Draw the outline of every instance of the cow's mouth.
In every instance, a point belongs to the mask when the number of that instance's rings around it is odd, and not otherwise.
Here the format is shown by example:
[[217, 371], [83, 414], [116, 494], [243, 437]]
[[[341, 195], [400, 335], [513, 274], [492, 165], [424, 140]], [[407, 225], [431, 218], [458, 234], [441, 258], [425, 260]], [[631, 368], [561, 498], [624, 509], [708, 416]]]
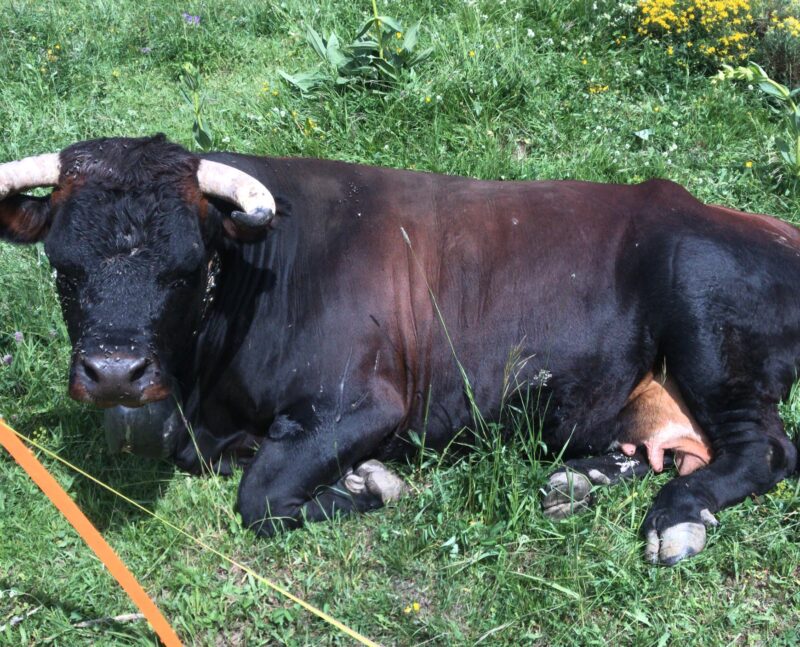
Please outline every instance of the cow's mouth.
[[81, 354], [74, 357], [70, 377], [69, 396], [76, 400], [103, 408], [122, 406], [132, 408], [139, 407], [165, 399], [173, 392], [169, 381], [164, 379], [158, 362], [154, 357], [116, 354]]

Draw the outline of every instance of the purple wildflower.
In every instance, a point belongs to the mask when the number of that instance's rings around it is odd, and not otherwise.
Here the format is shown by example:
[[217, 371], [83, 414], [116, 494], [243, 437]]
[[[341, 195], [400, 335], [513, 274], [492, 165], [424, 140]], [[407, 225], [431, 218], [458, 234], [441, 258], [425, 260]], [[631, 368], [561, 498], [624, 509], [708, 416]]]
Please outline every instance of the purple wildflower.
[[143, 47], [139, 49], [142, 54], [149, 54], [152, 52], [152, 48], [150, 47]]
[[7, 366], [11, 364], [13, 360], [13, 359], [12, 355], [8, 354], [7, 354], [2, 357], [2, 364]]
[[182, 11], [181, 15], [185, 22], [190, 25], [195, 26], [199, 26], [201, 19], [199, 15], [192, 15]]
[[24, 336], [22, 332], [17, 330], [14, 334], [14, 339], [17, 344], [22, 343], [24, 340]]

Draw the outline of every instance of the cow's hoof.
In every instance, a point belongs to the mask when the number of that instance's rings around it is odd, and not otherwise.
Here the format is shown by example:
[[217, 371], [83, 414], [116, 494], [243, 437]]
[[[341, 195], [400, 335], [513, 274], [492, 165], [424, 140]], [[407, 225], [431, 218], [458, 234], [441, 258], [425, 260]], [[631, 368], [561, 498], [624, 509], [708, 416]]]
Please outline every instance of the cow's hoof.
[[712, 513], [705, 508], [700, 514], [702, 522], [683, 522], [668, 527], [660, 531], [653, 528], [647, 529], [645, 555], [650, 563], [671, 566], [686, 558], [694, 556], [703, 550], [706, 542], [706, 525], [716, 526], [718, 522]]
[[584, 474], [570, 470], [560, 470], [550, 475], [547, 485], [542, 490], [543, 494], [542, 505], [544, 515], [552, 520], [561, 520], [589, 508], [592, 502], [592, 497], [591, 493], [593, 485], [589, 478]]
[[352, 494], [360, 494], [366, 491], [375, 496], [379, 496], [383, 504], [395, 501], [409, 492], [409, 486], [399, 477], [377, 460], [370, 460], [361, 464], [353, 471], [347, 474], [344, 479], [345, 486]]

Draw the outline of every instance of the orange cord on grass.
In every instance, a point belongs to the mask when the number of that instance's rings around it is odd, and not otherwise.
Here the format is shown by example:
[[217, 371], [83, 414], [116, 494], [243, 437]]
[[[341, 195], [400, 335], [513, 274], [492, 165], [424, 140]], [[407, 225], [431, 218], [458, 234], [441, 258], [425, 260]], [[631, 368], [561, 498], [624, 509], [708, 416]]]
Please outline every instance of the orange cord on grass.
[[144, 506], [66, 460], [57, 454], [33, 440], [20, 434], [9, 427], [5, 427], [20, 440], [37, 449], [52, 459], [59, 462], [71, 470], [111, 493], [155, 520], [186, 538], [204, 550], [218, 557], [247, 574], [270, 589], [293, 602], [366, 647], [380, 647], [380, 645], [352, 629], [325, 612], [295, 595], [283, 587], [263, 576], [251, 568], [240, 562], [231, 558], [163, 517], [158, 515]]
[[60, 485], [17, 436], [18, 434], [0, 419], [0, 443], [4, 447], [64, 516], [98, 557], [144, 615], [162, 642], [167, 647], [181, 647], [182, 643], [175, 632], [148, 595], [111, 547]]

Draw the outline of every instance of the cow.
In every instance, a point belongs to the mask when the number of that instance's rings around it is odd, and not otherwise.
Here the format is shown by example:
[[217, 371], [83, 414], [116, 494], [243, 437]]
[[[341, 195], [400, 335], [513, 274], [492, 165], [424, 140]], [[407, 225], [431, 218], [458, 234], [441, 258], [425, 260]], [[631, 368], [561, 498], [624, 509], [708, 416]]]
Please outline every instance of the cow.
[[[189, 472], [243, 470], [236, 505], [245, 526], [264, 536], [336, 515], [371, 510], [400, 497], [409, 487], [383, 463], [406, 459], [419, 449], [412, 431], [430, 448], [441, 450], [481, 416], [501, 420], [516, 397], [541, 423], [543, 441], [567, 462], [551, 475], [543, 495], [544, 514], [557, 519], [590, 505], [593, 488], [675, 463], [680, 474], [662, 486], [642, 524], [648, 560], [671, 565], [702, 550], [715, 512], [773, 487], [797, 468], [797, 450], [785, 433], [776, 408], [794, 382], [800, 353], [800, 231], [776, 219], [703, 204], [678, 185], [658, 178], [634, 186], [568, 181], [489, 181], [312, 159], [271, 158], [222, 152], [196, 155], [158, 135], [139, 139], [109, 138], [77, 143], [60, 152], [0, 164], [0, 238], [19, 244], [41, 241], [56, 275], [56, 285], [73, 350], [69, 378], [70, 397], [106, 409], [107, 428], [133, 446], [139, 433], [144, 453], [161, 453]], [[47, 197], [26, 195], [32, 187], [54, 187]], [[520, 398], [534, 388], [538, 398]]]

